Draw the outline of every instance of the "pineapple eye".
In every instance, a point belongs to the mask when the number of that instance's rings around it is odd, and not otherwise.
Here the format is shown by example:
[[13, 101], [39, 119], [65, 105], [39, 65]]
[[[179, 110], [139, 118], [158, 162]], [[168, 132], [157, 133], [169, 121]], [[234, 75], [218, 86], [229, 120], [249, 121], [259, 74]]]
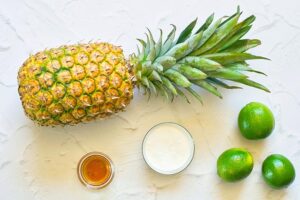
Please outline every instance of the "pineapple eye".
[[62, 83], [69, 83], [72, 79], [71, 73], [67, 70], [64, 70], [60, 71], [57, 75], [57, 80]]
[[52, 86], [53, 82], [54, 82], [53, 79], [53, 75], [51, 73], [47, 72], [42, 74], [41, 74], [38, 79], [40, 83], [42, 86], [42, 87], [46, 88], [50, 86]]
[[98, 63], [99, 63], [106, 57], [98, 51], [97, 52], [96, 50], [92, 52], [91, 55], [91, 61]]
[[61, 84], [54, 84], [56, 85], [52, 86], [51, 90], [50, 90], [55, 100], [56, 98], [56, 100], [62, 98], [65, 94], [65, 87]]
[[79, 119], [85, 116], [86, 114], [85, 110], [82, 108], [76, 108], [78, 109], [74, 109], [72, 112], [72, 114], [75, 119]]
[[95, 88], [95, 84], [93, 79], [91, 78], [87, 78], [82, 81], [82, 86], [85, 93], [89, 94], [93, 92], [94, 92]]
[[103, 104], [105, 99], [104, 95], [102, 95], [104, 94], [100, 92], [96, 92], [92, 94], [92, 100], [94, 104], [99, 105]]
[[93, 106], [92, 106], [88, 108], [88, 112], [89, 116], [95, 116], [99, 114], [100, 112], [100, 107], [95, 105]]
[[79, 97], [79, 101], [80, 99], [79, 103], [81, 107], [87, 107], [92, 105], [92, 103], [91, 98], [87, 95], [83, 95]]
[[107, 54], [110, 52], [109, 44], [105, 43], [100, 43], [97, 49], [102, 53], [106, 55]]
[[52, 58], [59, 58], [59, 57], [64, 55], [64, 51], [60, 48], [52, 48], [54, 49], [50, 49], [50, 51], [49, 51]]
[[109, 86], [109, 81], [107, 77], [103, 75], [98, 77], [95, 79], [96, 84], [96, 88], [101, 91], [102, 91], [106, 90]]
[[103, 71], [103, 74], [108, 75], [110, 75], [113, 71], [113, 66], [111, 65], [107, 62], [102, 62], [100, 65], [100, 69], [102, 73]]
[[74, 60], [72, 56], [66, 56], [61, 58], [61, 62], [63, 67], [69, 67], [69, 68], [73, 66], [74, 64]]
[[77, 102], [75, 98], [71, 96], [66, 96], [62, 101], [62, 103], [63, 107], [67, 110], [71, 109], [75, 107]]
[[71, 73], [74, 79], [76, 80], [80, 80], [84, 78], [86, 74], [85, 73], [84, 67], [83, 67], [80, 65], [76, 65], [71, 69]]
[[50, 92], [46, 91], [39, 91], [36, 96], [36, 98], [41, 104], [45, 106], [46, 105], [50, 105], [52, 103], [53, 99], [53, 97]]
[[88, 76], [92, 77], [92, 78], [96, 77], [99, 73], [99, 70], [98, 65], [92, 62], [88, 63], [85, 67], [85, 70]]
[[107, 55], [106, 60], [107, 61], [112, 65], [117, 65], [120, 61], [121, 59], [115, 55], [111, 53]]
[[122, 82], [122, 80], [121, 76], [116, 73], [113, 73], [110, 78], [110, 83], [113, 87], [117, 88], [121, 86]]
[[69, 113], [64, 113], [60, 116], [59, 120], [63, 123], [65, 124], [74, 122], [75, 121], [73, 116]]
[[64, 109], [62, 105], [60, 104], [51, 104], [48, 109], [49, 112], [53, 115], [58, 115], [62, 113], [63, 111], [64, 113]]
[[83, 92], [83, 90], [80, 82], [77, 81], [73, 81], [75, 82], [70, 83], [68, 87], [68, 93], [73, 96], [76, 97], [81, 96]]
[[87, 63], [89, 59], [89, 57], [83, 52], [78, 53], [75, 57], [75, 58], [77, 62], [77, 63], [82, 65]]
[[48, 70], [53, 73], [57, 71], [61, 68], [60, 62], [57, 60], [53, 60], [49, 62], [48, 61], [47, 68]]

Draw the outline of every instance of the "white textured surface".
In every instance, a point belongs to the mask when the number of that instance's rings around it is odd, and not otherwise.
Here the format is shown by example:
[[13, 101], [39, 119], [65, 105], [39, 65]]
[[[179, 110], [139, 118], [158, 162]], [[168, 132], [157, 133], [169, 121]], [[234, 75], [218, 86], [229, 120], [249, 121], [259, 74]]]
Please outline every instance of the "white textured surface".
[[[299, 172], [300, 165], [300, 133], [299, 128], [300, 94], [299, 73], [300, 25], [299, 0], [258, 0], [236, 1], [204, 0], [179, 1], [169, 0], [163, 1], [155, 0], [149, 1], [129, 0], [125, 1], [107, 0], [65, 0], [0, 0], [0, 14], [0, 156], [0, 199], [6, 200], [33, 199], [41, 200], [80, 199], [155, 200], [170, 199], [174, 200], [207, 199], [299, 199], [300, 177], [286, 190], [273, 190], [265, 185], [260, 175], [260, 167], [263, 160], [269, 153], [282, 153], [291, 159]], [[257, 68], [267, 73], [268, 77], [255, 77], [271, 89], [273, 93], [269, 94], [250, 88], [233, 91], [224, 91], [224, 101], [203, 92], [204, 107], [194, 100], [190, 106], [178, 98], [171, 106], [159, 98], [148, 101], [140, 94], [135, 93], [135, 98], [126, 112], [105, 121], [99, 121], [74, 127], [56, 128], [37, 127], [24, 116], [17, 92], [16, 75], [19, 67], [29, 54], [48, 47], [53, 47], [63, 44], [98, 39], [122, 45], [127, 55], [135, 49], [135, 37], [142, 37], [146, 26], [153, 30], [160, 28], [170, 30], [169, 23], [176, 23], [180, 29], [197, 16], [201, 22], [213, 11], [219, 16], [234, 12], [238, 3], [247, 15], [255, 14], [258, 18], [249, 36], [259, 38], [264, 42], [262, 46], [254, 50], [255, 54], [265, 55], [273, 60], [271, 62], [263, 61], [252, 62]], [[195, 140], [196, 149], [195, 158], [186, 171], [175, 176], [161, 176], [150, 170], [143, 161], [141, 153], [142, 139], [149, 128], [162, 121], [173, 121], [183, 125], [191, 132]], [[257, 142], [244, 140], [238, 133], [236, 120], [240, 107], [251, 101], [261, 101], [268, 105], [274, 112], [276, 119], [276, 127], [273, 135], [266, 140]], [[79, 183], [76, 173], [76, 165], [81, 156], [89, 151], [101, 151], [111, 156], [116, 166], [116, 175], [110, 186], [100, 191], [89, 191]], [[216, 175], [215, 163], [218, 155], [229, 147], [246, 147], [252, 152], [255, 159], [255, 168], [251, 175], [243, 181], [232, 184], [222, 182]]]

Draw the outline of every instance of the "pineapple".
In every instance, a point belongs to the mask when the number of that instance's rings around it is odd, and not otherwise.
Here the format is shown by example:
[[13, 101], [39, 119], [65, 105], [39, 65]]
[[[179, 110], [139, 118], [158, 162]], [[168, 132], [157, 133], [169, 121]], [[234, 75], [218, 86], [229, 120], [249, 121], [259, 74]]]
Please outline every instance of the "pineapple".
[[224, 17], [214, 22], [214, 15], [209, 16], [203, 25], [198, 29], [193, 31], [196, 25], [197, 19], [191, 22], [175, 40], [176, 27], [174, 26], [163, 42], [161, 30], [159, 40], [155, 41], [149, 29], [146, 35], [146, 41], [138, 39], [142, 46], [137, 53], [132, 55], [126, 60], [120, 47], [107, 43], [102, 42], [72, 45], [67, 45], [39, 52], [29, 57], [20, 69], [18, 74], [19, 92], [23, 107], [27, 116], [41, 125], [72, 125], [82, 122], [87, 122], [99, 118], [105, 118], [113, 114], [124, 110], [133, 97], [133, 91], [134, 87], [144, 90], [146, 94], [160, 94], [171, 100], [177, 96], [181, 96], [188, 100], [186, 94], [189, 93], [201, 101], [200, 95], [193, 89], [197, 86], [221, 98], [222, 97], [217, 87], [232, 89], [240, 87], [228, 85], [225, 80], [239, 83], [269, 91], [266, 87], [249, 79], [243, 72], [249, 72], [264, 73], [251, 69], [245, 61], [253, 59], [267, 59], [260, 56], [255, 56], [245, 52], [249, 49], [260, 45], [260, 41], [256, 39], [241, 39], [249, 31], [255, 18], [251, 16], [242, 21], [238, 21], [242, 12], [238, 9], [236, 13], [229, 17]]

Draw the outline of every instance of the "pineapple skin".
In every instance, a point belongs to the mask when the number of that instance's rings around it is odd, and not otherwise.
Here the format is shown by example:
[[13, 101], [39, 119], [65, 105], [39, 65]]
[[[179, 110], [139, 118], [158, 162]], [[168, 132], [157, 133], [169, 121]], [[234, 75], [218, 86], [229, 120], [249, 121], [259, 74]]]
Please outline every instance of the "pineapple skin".
[[60, 125], [72, 125], [93, 120], [97, 118], [105, 118], [124, 109], [130, 102], [133, 96], [132, 70], [124, 57], [123, 52], [121, 48], [108, 43], [88, 43], [90, 44], [67, 45], [39, 52], [31, 56], [27, 59], [19, 70], [18, 77], [19, 89], [18, 89], [21, 101], [26, 114], [29, 118], [41, 125], [51, 126]]

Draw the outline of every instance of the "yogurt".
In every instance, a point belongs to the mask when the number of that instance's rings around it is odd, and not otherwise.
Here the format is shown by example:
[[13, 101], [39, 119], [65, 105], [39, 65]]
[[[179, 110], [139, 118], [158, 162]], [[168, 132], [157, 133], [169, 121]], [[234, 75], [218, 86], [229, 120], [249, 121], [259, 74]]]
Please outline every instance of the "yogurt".
[[144, 158], [147, 164], [154, 170], [159, 173], [169, 175], [178, 173], [185, 169], [189, 165], [193, 158], [195, 146], [193, 140], [191, 136], [187, 130], [183, 127], [177, 124], [169, 122], [165, 122], [167, 123], [162, 123], [155, 126], [149, 130], [144, 139], [142, 149]]

